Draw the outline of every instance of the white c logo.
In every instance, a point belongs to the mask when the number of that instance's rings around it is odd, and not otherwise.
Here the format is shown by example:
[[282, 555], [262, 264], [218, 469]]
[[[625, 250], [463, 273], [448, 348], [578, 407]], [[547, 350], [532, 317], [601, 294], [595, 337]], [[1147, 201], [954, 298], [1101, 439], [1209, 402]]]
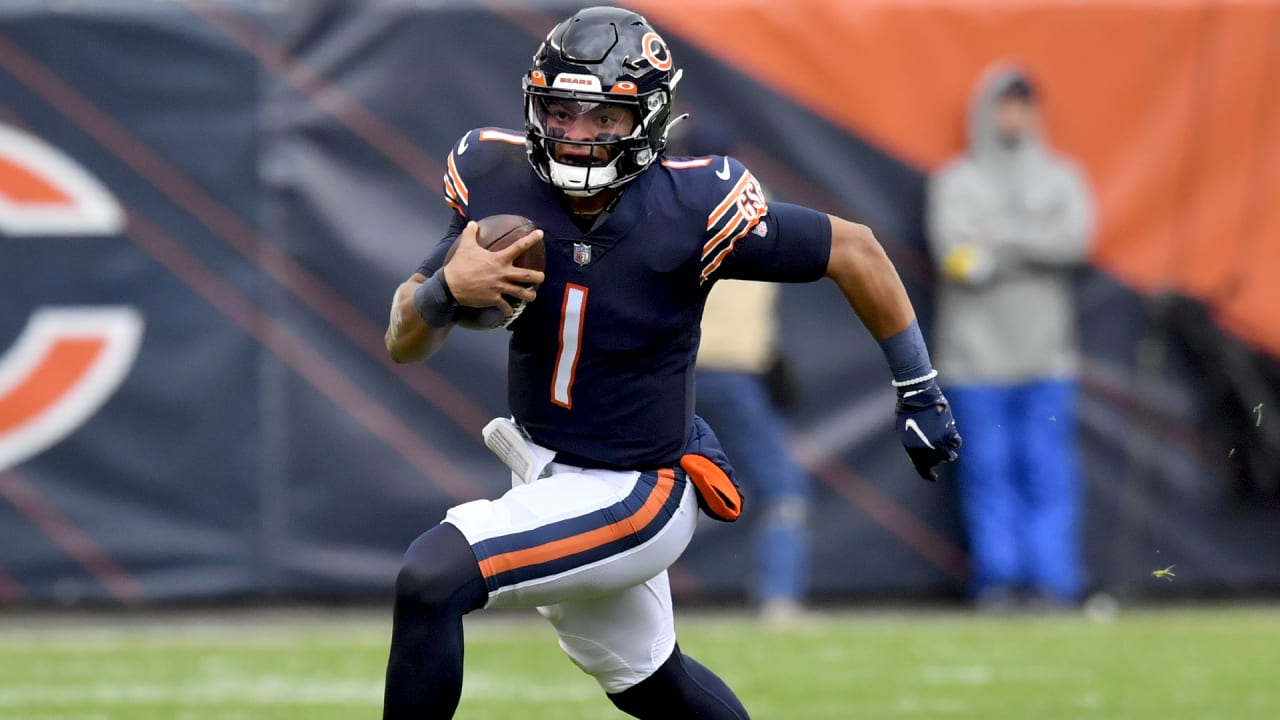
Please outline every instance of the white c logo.
[[[136, 359], [145, 323], [135, 308], [115, 306], [36, 308], [16, 342], [0, 355], [0, 470], [8, 469], [48, 449], [81, 427], [119, 387]], [[125, 212], [109, 190], [74, 159], [28, 132], [0, 123], [0, 235], [19, 236], [118, 235], [125, 227]]]

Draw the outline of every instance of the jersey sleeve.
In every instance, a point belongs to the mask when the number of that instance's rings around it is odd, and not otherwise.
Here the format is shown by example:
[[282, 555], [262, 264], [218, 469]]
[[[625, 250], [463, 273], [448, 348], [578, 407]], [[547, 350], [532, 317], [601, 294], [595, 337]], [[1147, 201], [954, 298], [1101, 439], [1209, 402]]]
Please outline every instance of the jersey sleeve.
[[445, 257], [467, 222], [465, 218], [455, 213], [445, 236], [431, 249], [418, 268], [416, 272], [429, 277], [444, 264]]
[[[524, 163], [524, 135], [494, 126], [469, 130], [448, 153], [443, 181], [444, 200], [459, 217], [471, 219], [473, 194], [479, 188], [482, 194], [496, 171], [518, 158], [519, 162]], [[513, 145], [520, 149], [513, 153]]]
[[734, 279], [779, 282], [812, 282], [825, 275], [830, 256], [831, 242], [831, 219], [824, 213], [800, 206], [786, 203], [773, 203], [767, 214], [754, 224], [748, 234], [736, 243], [731, 254], [724, 259], [716, 270], [716, 277]]
[[[709, 214], [701, 257], [700, 281], [704, 283], [719, 278], [725, 278], [785, 282], [808, 282], [822, 277], [825, 273], [830, 251], [831, 231], [829, 218], [825, 214], [799, 206], [782, 203], [769, 204], [760, 184], [748, 169], [732, 157], [715, 157], [710, 167], [699, 171], [713, 186], [710, 196], [715, 203]], [[710, 177], [712, 167], [716, 167], [714, 178]]]
[[711, 196], [716, 202], [708, 215], [701, 258], [700, 282], [705, 283], [713, 277], [741, 239], [751, 231], [768, 212], [768, 204], [760, 184], [746, 167], [732, 157], [722, 157], [715, 172]]
[[442, 266], [448, 250], [471, 218], [472, 188], [483, 188], [490, 182], [495, 169], [511, 159], [511, 146], [520, 146], [520, 157], [523, 158], [524, 136], [501, 128], [487, 127], [470, 130], [451, 149], [447, 157], [443, 183], [444, 201], [452, 209], [450, 226], [444, 237], [428, 254], [419, 267], [418, 272], [429, 276]]
[[470, 196], [470, 192], [460, 168], [462, 157], [474, 142], [477, 131], [472, 130], [465, 134], [457, 144], [449, 152], [446, 163], [446, 171], [443, 178], [445, 202], [454, 210], [457, 215], [465, 219], [469, 217], [468, 211]]

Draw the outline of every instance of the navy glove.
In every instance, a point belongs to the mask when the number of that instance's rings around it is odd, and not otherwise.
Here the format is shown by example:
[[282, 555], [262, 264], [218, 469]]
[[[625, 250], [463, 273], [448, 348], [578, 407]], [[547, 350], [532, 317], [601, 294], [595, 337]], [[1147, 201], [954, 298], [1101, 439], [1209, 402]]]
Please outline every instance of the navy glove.
[[901, 441], [918, 473], [926, 480], [934, 481], [938, 478], [934, 469], [940, 463], [954, 461], [958, 456], [956, 450], [960, 448], [962, 441], [948, 402], [934, 379], [923, 382], [897, 388], [898, 396], [896, 411], [897, 422], [896, 429]]

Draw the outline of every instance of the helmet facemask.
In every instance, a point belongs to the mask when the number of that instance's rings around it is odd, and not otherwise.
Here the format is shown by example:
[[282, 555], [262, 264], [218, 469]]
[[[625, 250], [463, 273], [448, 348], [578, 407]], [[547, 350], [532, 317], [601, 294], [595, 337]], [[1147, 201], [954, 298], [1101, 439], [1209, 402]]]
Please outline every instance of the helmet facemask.
[[533, 153], [542, 160], [546, 181], [569, 195], [590, 196], [606, 188], [615, 186], [634, 176], [633, 168], [637, 155], [643, 155], [648, 148], [644, 122], [640, 117], [637, 103], [583, 98], [579, 96], [526, 91], [526, 122]]
[[[671, 121], [671, 96], [666, 90], [655, 91], [642, 96], [576, 92], [545, 88], [532, 84], [525, 78], [526, 126], [531, 160], [542, 179], [569, 195], [591, 196], [607, 188], [620, 186], [643, 172], [664, 150], [669, 129], [684, 116]], [[624, 109], [631, 115], [633, 127], [624, 134], [601, 132], [592, 140], [567, 140], [553, 122], [548, 122], [548, 112], [552, 107], [575, 116], [589, 113], [603, 106]], [[591, 148], [591, 163], [584, 165], [562, 161], [568, 158], [555, 147], [559, 144]], [[594, 148], [604, 148], [606, 157], [602, 159]], [[673, 90], [681, 71], [677, 70], [671, 86]]]

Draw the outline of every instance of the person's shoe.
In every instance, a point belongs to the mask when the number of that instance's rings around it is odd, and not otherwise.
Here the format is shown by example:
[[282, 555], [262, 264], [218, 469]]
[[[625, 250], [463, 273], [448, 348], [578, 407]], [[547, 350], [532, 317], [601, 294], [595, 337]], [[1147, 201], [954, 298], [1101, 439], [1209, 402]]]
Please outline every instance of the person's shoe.
[[1080, 603], [1074, 600], [1055, 596], [1041, 591], [1033, 591], [1028, 596], [1025, 602], [1025, 608], [1028, 613], [1041, 615], [1071, 613], [1080, 609]]
[[758, 616], [762, 624], [770, 628], [779, 629], [793, 628], [804, 623], [807, 613], [802, 604], [795, 600], [784, 598], [776, 598], [765, 602], [759, 607]]
[[974, 607], [979, 613], [994, 615], [1009, 615], [1017, 613], [1021, 608], [1020, 600], [1016, 591], [1011, 588], [1001, 587], [992, 587], [978, 593], [974, 599]]

